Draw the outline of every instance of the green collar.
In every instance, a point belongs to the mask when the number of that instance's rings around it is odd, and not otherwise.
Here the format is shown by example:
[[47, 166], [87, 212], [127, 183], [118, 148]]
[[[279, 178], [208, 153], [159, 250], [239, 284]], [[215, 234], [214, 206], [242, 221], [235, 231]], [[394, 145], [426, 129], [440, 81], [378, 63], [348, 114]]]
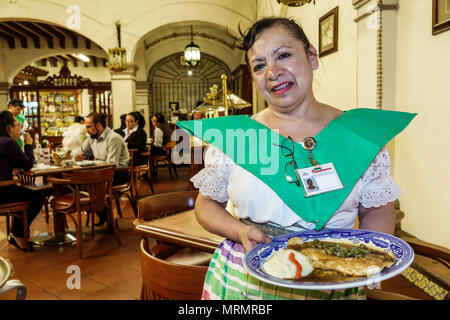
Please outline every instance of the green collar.
[[[185, 131], [220, 149], [236, 163], [268, 185], [299, 217], [308, 222], [313, 222], [317, 230], [321, 230], [348, 196], [359, 179], [368, 167], [382, 147], [405, 128], [416, 115], [410, 113], [369, 109], [353, 109], [344, 113], [339, 117], [333, 120], [320, 132], [315, 137], [317, 145], [313, 152], [313, 156], [321, 165], [332, 161], [345, 188], [307, 198], [303, 194], [302, 189], [295, 184], [286, 182], [285, 165], [292, 159], [282, 155], [278, 146], [285, 138], [258, 122], [245, 115], [177, 122], [178, 126]], [[299, 169], [311, 166], [307, 157], [308, 153], [300, 144], [294, 142], [294, 157]]]

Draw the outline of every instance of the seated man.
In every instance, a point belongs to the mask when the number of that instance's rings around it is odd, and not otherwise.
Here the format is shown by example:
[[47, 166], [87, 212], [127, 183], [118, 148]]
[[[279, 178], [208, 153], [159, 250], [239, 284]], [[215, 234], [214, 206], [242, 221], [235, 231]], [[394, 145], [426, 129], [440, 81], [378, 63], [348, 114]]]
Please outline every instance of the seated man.
[[[84, 142], [81, 148], [82, 153], [75, 155], [74, 159], [77, 161], [87, 159], [92, 156], [97, 160], [100, 160], [113, 163], [119, 168], [122, 167], [128, 167], [130, 159], [128, 149], [122, 137], [106, 126], [106, 121], [104, 116], [96, 112], [92, 112], [86, 117], [85, 122], [86, 132], [90, 135]], [[114, 185], [126, 183], [129, 181], [130, 177], [128, 173], [124, 172], [117, 172], [114, 174], [113, 183]], [[104, 224], [106, 220], [106, 213], [104, 212], [98, 213], [100, 221], [95, 225], [99, 226]]]

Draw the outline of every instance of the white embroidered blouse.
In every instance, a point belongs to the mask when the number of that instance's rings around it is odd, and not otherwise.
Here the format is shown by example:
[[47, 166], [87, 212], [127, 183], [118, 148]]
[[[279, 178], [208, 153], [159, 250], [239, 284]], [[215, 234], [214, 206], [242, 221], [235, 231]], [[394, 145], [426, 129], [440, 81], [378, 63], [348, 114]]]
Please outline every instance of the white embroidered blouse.
[[[285, 204], [272, 189], [256, 177], [235, 163], [224, 153], [213, 146], [209, 146], [205, 154], [205, 168], [190, 179], [202, 194], [220, 202], [232, 201], [234, 213], [240, 218], [247, 218], [254, 222], [261, 223], [272, 223], [287, 229], [297, 230], [306, 229], [314, 229], [314, 223], [304, 221]], [[398, 197], [400, 190], [390, 175], [390, 159], [386, 148], [382, 148], [371, 164], [356, 184], [347, 198], [326, 224], [324, 228], [353, 228], [358, 212], [359, 204], [367, 208], [381, 206], [393, 201]]]

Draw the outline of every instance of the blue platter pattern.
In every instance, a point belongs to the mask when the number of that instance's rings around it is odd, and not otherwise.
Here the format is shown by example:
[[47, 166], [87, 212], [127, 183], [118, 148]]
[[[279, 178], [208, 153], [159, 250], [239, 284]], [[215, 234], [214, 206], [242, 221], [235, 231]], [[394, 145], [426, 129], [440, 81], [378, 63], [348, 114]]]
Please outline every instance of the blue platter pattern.
[[[243, 263], [248, 273], [260, 280], [269, 283], [279, 286], [300, 289], [324, 290], [337, 289], [342, 289], [367, 285], [373, 285], [387, 279], [391, 278], [404, 271], [412, 262], [414, 258], [414, 252], [410, 245], [400, 238], [387, 234], [379, 232], [361, 229], [324, 229], [320, 231], [311, 230], [307, 231], [296, 232], [273, 238], [271, 244], [259, 244], [253, 248], [245, 255]], [[379, 273], [366, 277], [360, 277], [356, 279], [336, 282], [318, 282], [294, 280], [287, 280], [271, 276], [264, 272], [262, 266], [276, 251], [286, 248], [288, 240], [293, 237], [299, 237], [305, 242], [311, 241], [315, 239], [326, 241], [346, 241], [356, 245], [365, 244], [383, 251], [395, 256], [396, 261], [390, 268], [386, 268]]]

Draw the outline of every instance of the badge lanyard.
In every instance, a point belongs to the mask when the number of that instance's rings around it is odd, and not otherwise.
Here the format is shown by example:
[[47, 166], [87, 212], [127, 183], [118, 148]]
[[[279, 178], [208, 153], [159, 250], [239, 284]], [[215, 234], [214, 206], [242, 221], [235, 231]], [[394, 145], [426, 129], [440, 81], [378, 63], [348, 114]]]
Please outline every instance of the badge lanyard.
[[305, 168], [297, 169], [298, 175], [302, 184], [304, 196], [309, 197], [323, 193], [332, 191], [342, 189], [343, 185], [332, 162], [321, 165], [312, 156], [312, 151], [317, 145], [316, 140], [312, 137], [306, 137], [303, 141], [303, 148], [308, 151], [308, 159], [312, 166]]

